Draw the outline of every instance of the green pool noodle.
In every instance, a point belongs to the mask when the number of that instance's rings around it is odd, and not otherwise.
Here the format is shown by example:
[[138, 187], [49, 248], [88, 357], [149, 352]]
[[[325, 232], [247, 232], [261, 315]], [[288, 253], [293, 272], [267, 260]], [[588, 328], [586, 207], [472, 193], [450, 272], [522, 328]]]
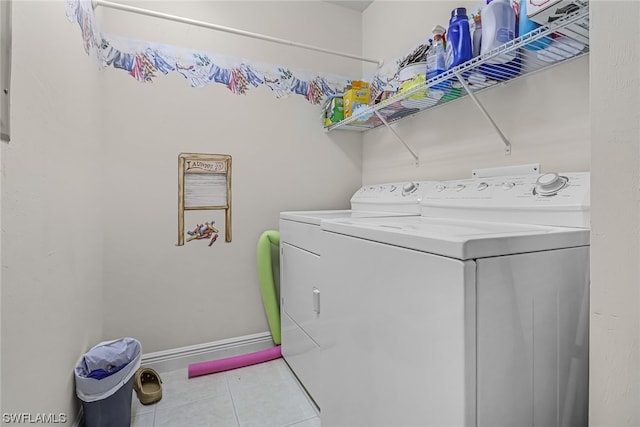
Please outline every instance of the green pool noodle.
[[281, 342], [280, 312], [272, 266], [271, 249], [271, 245], [279, 247], [280, 241], [279, 231], [271, 230], [264, 231], [258, 240], [257, 249], [257, 261], [258, 275], [262, 299], [267, 319], [271, 332], [273, 341], [278, 346]]

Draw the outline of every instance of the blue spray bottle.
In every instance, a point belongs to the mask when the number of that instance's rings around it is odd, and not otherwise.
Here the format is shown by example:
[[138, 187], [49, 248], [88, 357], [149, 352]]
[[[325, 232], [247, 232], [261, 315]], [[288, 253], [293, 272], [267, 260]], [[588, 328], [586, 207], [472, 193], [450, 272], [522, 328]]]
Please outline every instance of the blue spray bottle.
[[[446, 52], [445, 51], [444, 37], [445, 29], [438, 25], [432, 30], [433, 34], [433, 42], [429, 50], [427, 57], [427, 68], [426, 70], [427, 80], [431, 79], [437, 76], [447, 70], [445, 59]], [[440, 89], [446, 89], [451, 85], [447, 82], [442, 82], [433, 86], [433, 88]]]

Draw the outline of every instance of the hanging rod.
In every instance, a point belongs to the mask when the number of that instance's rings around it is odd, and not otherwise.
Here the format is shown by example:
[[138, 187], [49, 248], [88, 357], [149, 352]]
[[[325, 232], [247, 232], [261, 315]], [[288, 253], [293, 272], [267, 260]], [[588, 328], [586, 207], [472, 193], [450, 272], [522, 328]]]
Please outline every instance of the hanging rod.
[[374, 63], [381, 67], [384, 62], [382, 59], [374, 59], [361, 57], [351, 54], [327, 49], [261, 34], [251, 32], [192, 19], [126, 5], [105, 0], [92, 0], [92, 6], [94, 10], [99, 6], [135, 13], [192, 25], [215, 30], [276, 43], [307, 49], [366, 62]]

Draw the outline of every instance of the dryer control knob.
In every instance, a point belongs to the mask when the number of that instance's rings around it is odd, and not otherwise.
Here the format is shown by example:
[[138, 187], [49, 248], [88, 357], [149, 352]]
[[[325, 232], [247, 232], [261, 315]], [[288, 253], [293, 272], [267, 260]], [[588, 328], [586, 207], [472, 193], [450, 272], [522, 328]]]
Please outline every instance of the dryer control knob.
[[537, 179], [534, 190], [534, 194], [538, 194], [544, 196], [551, 196], [555, 195], [558, 191], [562, 189], [567, 185], [568, 179], [565, 177], [560, 176], [556, 173], [547, 173], [542, 175]]
[[413, 193], [417, 190], [418, 186], [419, 185], [414, 182], [408, 182], [410, 183], [406, 183], [403, 187], [403, 195], [408, 195]]
[[477, 187], [477, 191], [483, 191], [489, 187], [489, 184], [485, 182], [480, 182]]
[[506, 182], [502, 182], [500, 185], [503, 190], [509, 190], [515, 187], [516, 184], [514, 182], [504, 181]]

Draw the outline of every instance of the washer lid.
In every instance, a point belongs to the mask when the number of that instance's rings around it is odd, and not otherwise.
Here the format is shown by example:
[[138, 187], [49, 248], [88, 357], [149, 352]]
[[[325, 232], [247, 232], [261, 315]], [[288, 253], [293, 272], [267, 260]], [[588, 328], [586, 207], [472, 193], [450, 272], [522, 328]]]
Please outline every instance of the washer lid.
[[463, 260], [563, 248], [589, 245], [589, 229], [584, 229], [523, 224], [486, 222], [420, 217], [405, 217], [403, 218], [369, 218], [325, 220], [321, 225], [324, 230], [392, 245], [455, 258]]
[[323, 220], [359, 218], [402, 216], [418, 216], [418, 212], [410, 213], [383, 212], [371, 211], [343, 210], [320, 210], [316, 211], [296, 211], [280, 212], [280, 219], [294, 221], [319, 226]]

